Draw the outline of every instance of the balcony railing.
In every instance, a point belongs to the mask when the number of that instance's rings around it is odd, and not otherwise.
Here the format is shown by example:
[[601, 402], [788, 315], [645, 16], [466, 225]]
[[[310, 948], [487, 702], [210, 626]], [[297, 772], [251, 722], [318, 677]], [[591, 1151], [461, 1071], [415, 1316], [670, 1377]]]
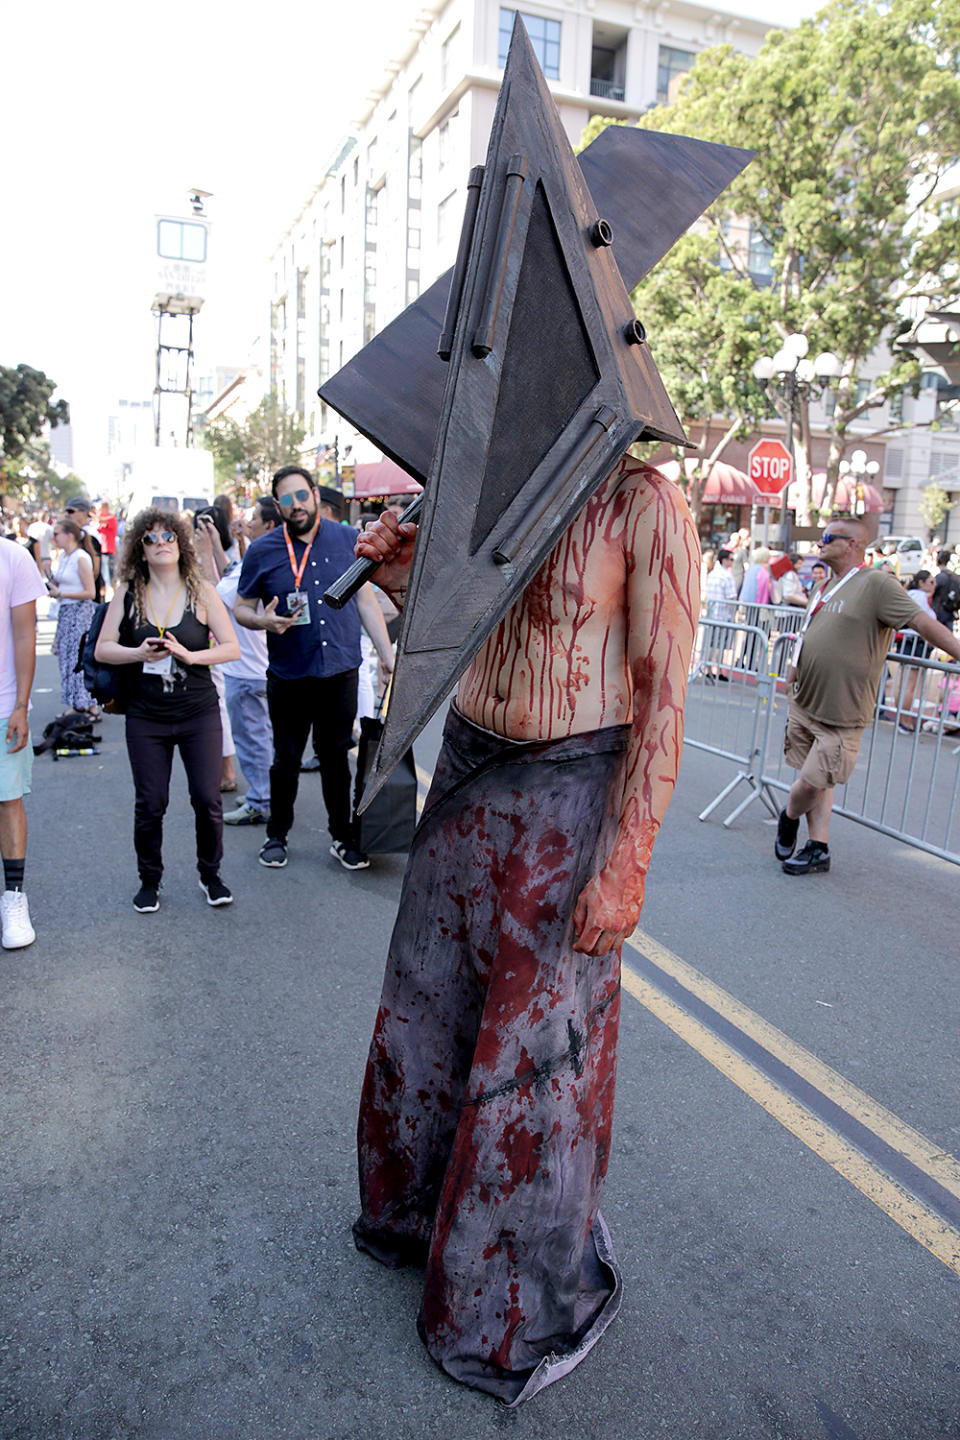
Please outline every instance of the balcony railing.
[[625, 91], [623, 86], [614, 82], [591, 77], [590, 84], [590, 95], [622, 102], [625, 98]]

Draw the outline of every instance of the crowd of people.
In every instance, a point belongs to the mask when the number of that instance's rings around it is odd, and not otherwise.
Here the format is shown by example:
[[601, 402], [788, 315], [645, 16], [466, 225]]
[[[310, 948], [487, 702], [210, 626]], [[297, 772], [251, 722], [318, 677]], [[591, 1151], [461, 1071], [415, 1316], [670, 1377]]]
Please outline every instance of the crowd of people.
[[[66, 714], [98, 722], [102, 711], [84, 678], [83, 644], [100, 600], [108, 602], [94, 650], [97, 663], [118, 669], [126, 744], [134, 788], [134, 844], [140, 885], [132, 901], [140, 914], [159, 910], [163, 871], [162, 840], [175, 751], [180, 753], [194, 813], [199, 886], [211, 907], [231, 905], [233, 896], [221, 875], [224, 825], [264, 825], [266, 833], [258, 858], [269, 869], [286, 866], [300, 771], [318, 771], [328, 818], [331, 854], [347, 870], [365, 869], [370, 860], [359, 847], [352, 804], [349, 757], [359, 716], [373, 714], [392, 670], [397, 609], [368, 584], [339, 612], [322, 604], [323, 590], [353, 562], [357, 529], [342, 522], [343, 497], [297, 466], [283, 467], [246, 515], [224, 494], [193, 514], [149, 507], [128, 520], [77, 496], [57, 515], [26, 516], [0, 541], [4, 672], [0, 677], [0, 703], [8, 741], [0, 776], [0, 839], [5, 879], [0, 915], [4, 948], [18, 948], [35, 940], [24, 888], [27, 822], [22, 797], [30, 791], [32, 757], [25, 708], [33, 682], [38, 605], [57, 617], [54, 641]], [[223, 796], [237, 790], [236, 756], [247, 784], [246, 794], [225, 815]]]

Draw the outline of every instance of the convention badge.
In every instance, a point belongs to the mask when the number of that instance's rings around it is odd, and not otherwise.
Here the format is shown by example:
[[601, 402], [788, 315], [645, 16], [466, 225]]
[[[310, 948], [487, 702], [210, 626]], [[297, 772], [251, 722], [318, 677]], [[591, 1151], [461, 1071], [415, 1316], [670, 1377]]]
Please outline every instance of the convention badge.
[[293, 625], [310, 625], [309, 598], [308, 593], [297, 590], [287, 593], [286, 600], [288, 612], [293, 619]]
[[143, 673], [151, 675], [168, 676], [172, 674], [172, 666], [173, 656], [168, 652], [155, 661], [143, 661]]

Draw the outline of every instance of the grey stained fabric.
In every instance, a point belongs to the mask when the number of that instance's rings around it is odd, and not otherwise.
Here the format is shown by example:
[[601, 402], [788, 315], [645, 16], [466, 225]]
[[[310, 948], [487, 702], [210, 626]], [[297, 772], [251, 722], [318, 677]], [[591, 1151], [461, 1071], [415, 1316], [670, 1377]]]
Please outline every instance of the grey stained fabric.
[[608, 854], [616, 831], [629, 726], [620, 726], [549, 743], [518, 744], [495, 737], [451, 711], [430, 795], [411, 851], [365, 1078], [358, 1126], [362, 1214], [355, 1227], [356, 1244], [386, 1264], [426, 1263], [419, 1330], [431, 1356], [449, 1375], [516, 1405], [578, 1363], [618, 1312], [621, 1296], [619, 1272], [598, 1207], [609, 1156], [619, 1014], [619, 954], [590, 958], [572, 950], [572, 916], [577, 897]]

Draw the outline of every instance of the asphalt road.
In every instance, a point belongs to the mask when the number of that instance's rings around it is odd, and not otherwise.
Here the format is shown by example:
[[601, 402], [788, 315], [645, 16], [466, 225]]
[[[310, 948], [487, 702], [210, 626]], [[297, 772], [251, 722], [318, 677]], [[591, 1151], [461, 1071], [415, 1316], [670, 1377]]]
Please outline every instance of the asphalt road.
[[[166, 886], [159, 914], [133, 912], [132, 793], [119, 719], [104, 722], [101, 756], [35, 764], [26, 880], [38, 942], [0, 958], [0, 1434], [4, 1440], [365, 1440], [616, 1437], [648, 1440], [940, 1440], [960, 1436], [960, 1191], [957, 1047], [956, 867], [840, 820], [832, 833], [833, 871], [799, 880], [783, 876], [772, 857], [772, 828], [755, 805], [731, 831], [695, 818], [733, 768], [690, 750], [654, 856], [641, 932], [628, 948], [614, 1152], [603, 1206], [626, 1276], [624, 1312], [585, 1364], [515, 1414], [445, 1378], [429, 1361], [415, 1333], [418, 1274], [386, 1272], [353, 1249], [355, 1108], [403, 866], [396, 856], [349, 875], [329, 855], [318, 780], [304, 776], [288, 869], [269, 872], [255, 862], [261, 830], [228, 832], [224, 875], [238, 898], [229, 910], [210, 910], [198, 889], [186, 788], [178, 775], [168, 818]], [[60, 707], [54, 661], [40, 658], [34, 736]], [[429, 770], [438, 740], [434, 723], [416, 751]]]

